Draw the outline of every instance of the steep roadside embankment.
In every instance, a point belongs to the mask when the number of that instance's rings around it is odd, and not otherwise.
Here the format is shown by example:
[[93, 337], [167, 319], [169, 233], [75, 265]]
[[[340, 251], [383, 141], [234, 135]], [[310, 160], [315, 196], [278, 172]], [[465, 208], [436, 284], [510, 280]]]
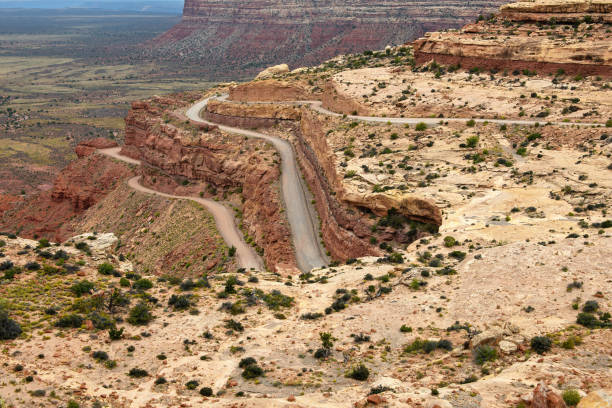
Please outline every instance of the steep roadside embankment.
[[[263, 270], [263, 265], [260, 259], [252, 248], [245, 243], [241, 232], [237, 227], [234, 221], [234, 216], [231, 210], [216, 201], [199, 197], [173, 195], [149, 189], [139, 184], [140, 176], [130, 178], [128, 182], [129, 187], [135, 190], [146, 194], [175, 199], [180, 199], [193, 201], [203, 206], [210, 212], [214, 219], [216, 224], [216, 228], [223, 238], [225, 243], [235, 249], [235, 254], [239, 266], [246, 269], [252, 269]], [[140, 161], [124, 156], [120, 154], [120, 147], [111, 148], [98, 150], [99, 153], [131, 164], [136, 164], [141, 165]]]
[[[315, 198], [314, 203], [321, 222], [321, 237], [332, 257], [340, 261], [369, 255], [381, 255], [382, 251], [374, 245], [378, 240], [380, 234], [373, 234], [369, 213], [385, 217], [392, 208], [400, 211], [403, 216], [414, 221], [439, 226], [441, 222], [441, 214], [439, 209], [427, 200], [405, 195], [397, 197], [386, 194], [362, 194], [346, 191], [337, 170], [336, 155], [326, 140], [329, 127], [325, 121], [326, 115], [342, 116], [322, 109], [319, 102], [308, 102], [302, 103], [321, 111], [325, 116], [317, 114], [304, 105], [301, 109], [285, 104], [263, 103], [237, 103], [213, 100], [197, 103], [190, 110], [193, 115], [205, 106], [201, 116], [210, 119], [216, 119], [216, 124], [232, 125], [237, 124], [247, 127], [263, 126], [268, 127], [279, 125], [286, 127], [286, 134], [293, 135], [289, 138], [296, 156], [287, 160], [297, 160], [300, 166], [301, 173]], [[396, 239], [400, 242], [410, 242], [421, 235], [417, 231], [406, 235], [385, 233], [379, 238]], [[270, 135], [260, 133], [258, 137], [270, 138]], [[268, 82], [266, 88], [273, 88], [273, 82]], [[292, 198], [285, 195], [287, 201]]]
[[126, 120], [126, 143], [125, 154], [143, 160], [142, 184], [154, 190], [181, 196], [196, 196], [219, 199], [230, 202], [234, 206], [242, 228], [247, 237], [247, 243], [254, 245], [270, 269], [278, 272], [291, 273], [295, 270], [296, 264], [290, 230], [285, 217], [278, 180], [280, 176], [277, 153], [268, 145], [256, 140], [251, 141], [239, 136], [223, 134], [213, 127], [189, 125], [172, 112], [187, 102], [180, 98], [167, 97], [134, 104]]

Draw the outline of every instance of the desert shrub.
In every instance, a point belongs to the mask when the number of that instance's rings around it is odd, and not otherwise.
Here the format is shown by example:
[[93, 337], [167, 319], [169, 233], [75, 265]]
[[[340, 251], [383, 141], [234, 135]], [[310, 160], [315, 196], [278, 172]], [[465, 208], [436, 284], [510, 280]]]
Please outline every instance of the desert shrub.
[[488, 361], [494, 361], [497, 357], [497, 351], [494, 347], [486, 345], [478, 346], [474, 351], [474, 358], [477, 364], [481, 365]]
[[323, 317], [324, 316], [323, 313], [315, 312], [310, 312], [308, 313], [302, 314], [301, 319], [306, 320], [315, 320]]
[[8, 270], [13, 268], [14, 266], [13, 262], [9, 260], [5, 261], [4, 260], [1, 264], [0, 262], [0, 271], [3, 271]]
[[73, 285], [70, 290], [75, 296], [80, 297], [85, 294], [89, 294], [94, 288], [94, 284], [93, 283], [86, 280], [83, 280]]
[[189, 291], [193, 290], [196, 286], [192, 279], [187, 279], [183, 281], [182, 281], [179, 286], [182, 291]]
[[387, 386], [379, 385], [370, 389], [370, 394], [379, 394], [388, 391], [393, 391], [393, 389]]
[[454, 237], [450, 236], [446, 236], [444, 239], [444, 245], [449, 248], [455, 246], [457, 243], [456, 239]]
[[120, 286], [123, 287], [130, 287], [131, 283], [130, 282], [127, 278], [123, 277], [122, 277], [119, 282]]
[[588, 300], [583, 306], [582, 311], [586, 313], [592, 313], [598, 310], [599, 309], [599, 305], [597, 301], [593, 300]]
[[38, 248], [46, 248], [51, 246], [49, 245], [51, 245], [49, 240], [45, 238], [43, 238], [38, 241], [39, 243]]
[[187, 389], [192, 390], [196, 389], [198, 387], [199, 383], [198, 381], [194, 380], [190, 380], [185, 384]]
[[72, 400], [70, 400], [67, 404], [67, 408], [80, 408], [80, 406], [76, 401]]
[[400, 332], [405, 333], [413, 332], [412, 331], [412, 327], [406, 326], [404, 323], [400, 328]]
[[97, 360], [100, 361], [105, 361], [109, 359], [109, 357], [107, 353], [103, 351], [96, 351], [92, 353], [92, 357]]
[[143, 301], [132, 308], [129, 313], [127, 320], [130, 324], [135, 325], [144, 325], [148, 324], [152, 319], [153, 321], [153, 316], [148, 306]]
[[314, 357], [318, 359], [322, 359], [326, 358], [331, 355], [331, 348], [333, 347], [333, 343], [336, 339], [330, 333], [326, 332], [319, 333], [322, 344], [322, 348], [317, 349], [314, 354]]
[[588, 328], [596, 328], [600, 326], [600, 323], [596, 316], [590, 313], [586, 313], [582, 312], [584, 313], [579, 313], [577, 317], [577, 323]]
[[22, 332], [21, 326], [14, 320], [9, 318], [8, 313], [5, 311], [0, 309], [0, 340], [12, 340], [17, 338]]
[[124, 328], [118, 329], [114, 326], [109, 328], [109, 337], [111, 341], [113, 341], [120, 340], [123, 336]]
[[537, 336], [532, 338], [530, 344], [532, 349], [538, 353], [539, 354], [543, 354], [548, 351], [549, 351], [552, 345], [552, 343], [551, 339], [545, 336]]
[[136, 281], [141, 279], [141, 275], [133, 273], [134, 272], [128, 272], [130, 273], [126, 273], [125, 276], [126, 278], [131, 280]]
[[260, 376], [263, 376], [264, 372], [262, 368], [260, 367], [255, 363], [248, 365], [244, 367], [242, 374], [242, 377], [246, 379], [251, 379], [256, 378]]
[[437, 347], [437, 342], [428, 340], [427, 340], [425, 341], [424, 341], [422, 349], [424, 352], [428, 354], [434, 351]]
[[98, 273], [102, 274], [103, 275], [112, 275], [112, 274], [114, 270], [114, 266], [111, 264], [107, 263], [103, 263], [98, 266]]
[[444, 339], [437, 342], [437, 348], [439, 349], [443, 349], [449, 351], [450, 351], [453, 349], [452, 342], [446, 339]]
[[355, 334], [351, 335], [356, 343], [360, 343], [369, 342], [371, 339], [369, 335], [366, 335], [362, 333], [356, 335]]
[[63, 250], [57, 250], [53, 255], [53, 259], [58, 260], [68, 260], [69, 258], [69, 256], [67, 252]]
[[232, 319], [230, 319], [226, 321], [225, 327], [232, 330], [239, 332], [243, 332], [244, 330], [244, 326], [239, 322]]
[[272, 290], [271, 292], [263, 296], [263, 300], [271, 310], [277, 310], [283, 307], [288, 307], [292, 306], [294, 299], [281, 293], [280, 291], [276, 290]]
[[80, 328], [83, 323], [84, 319], [80, 316], [76, 314], [66, 315], [61, 317], [56, 321], [55, 326], [62, 328]]
[[427, 124], [423, 122], [419, 122], [415, 127], [415, 130], [418, 131], [423, 131], [427, 129]]
[[35, 271], [40, 270], [41, 267], [39, 263], [35, 262], [29, 262], [25, 264], [25, 269], [32, 271]]
[[133, 283], [132, 288], [136, 290], [143, 291], [150, 289], [153, 287], [153, 283], [148, 279], [141, 278]]
[[369, 371], [367, 367], [363, 364], [359, 364], [351, 369], [351, 370], [347, 375], [347, 377], [360, 381], [366, 381], [369, 376]]
[[189, 297], [185, 295], [178, 295], [178, 296], [173, 294], [170, 298], [168, 302], [168, 306], [172, 306], [177, 310], [183, 310], [188, 309], [191, 305], [191, 303]]
[[580, 395], [577, 390], [571, 389], [567, 389], [569, 390], [565, 390], [562, 394], [562, 397], [567, 406], [577, 406], [581, 399]]
[[146, 370], [137, 368], [131, 368], [127, 375], [133, 378], [142, 378], [148, 376], [148, 372]]
[[464, 260], [467, 254], [465, 252], [459, 251], [453, 251], [449, 253], [449, 256], [456, 259], [460, 261]]
[[446, 266], [437, 271], [437, 274], [440, 275], [454, 275], [457, 273], [456, 270], [447, 266]]
[[167, 383], [167, 380], [163, 377], [159, 377], [155, 380], [154, 384], [157, 385], [162, 385]]
[[108, 315], [95, 311], [89, 314], [85, 317], [91, 321], [93, 325], [96, 329], [105, 330], [109, 329], [115, 325], [114, 321]]
[[241, 359], [239, 363], [239, 368], [244, 368], [249, 365], [254, 364], [256, 364], [256, 359], [252, 357], [248, 357]]
[[200, 394], [201, 395], [205, 397], [209, 397], [213, 395], [213, 390], [209, 387], [202, 387], [199, 392]]

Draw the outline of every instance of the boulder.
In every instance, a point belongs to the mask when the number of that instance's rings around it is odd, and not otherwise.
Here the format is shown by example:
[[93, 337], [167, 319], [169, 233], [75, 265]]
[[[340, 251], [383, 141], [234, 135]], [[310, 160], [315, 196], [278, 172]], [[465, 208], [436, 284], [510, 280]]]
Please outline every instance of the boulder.
[[612, 390], [598, 390], [590, 393], [582, 399], [577, 406], [577, 408], [612, 408]]
[[567, 407], [561, 396], [552, 390], [547, 386], [543, 383], [539, 383], [535, 389], [533, 395], [531, 406], [531, 408], [565, 408]]
[[503, 330], [498, 327], [493, 327], [482, 332], [478, 334], [472, 338], [471, 343], [471, 347], [477, 347], [481, 345], [497, 345], [503, 337]]
[[434, 203], [429, 200], [405, 194], [396, 194], [394, 195], [385, 193], [363, 194], [355, 192], [348, 192], [343, 195], [343, 200], [352, 205], [360, 207], [368, 208], [377, 215], [382, 216], [386, 215], [391, 208], [395, 208], [398, 212], [408, 218], [413, 220], [437, 225], [441, 225], [442, 221], [442, 216], [441, 211]]
[[517, 351], [518, 348], [516, 344], [512, 342], [505, 340], [501, 340], [503, 341], [500, 341], [498, 346], [499, 346], [500, 351], [505, 354], [510, 354], [516, 351]]
[[425, 404], [425, 408], [453, 408], [452, 404], [448, 401], [441, 399], [430, 399], [432, 400], [428, 400]]
[[383, 397], [378, 394], [372, 394], [367, 397], [367, 402], [374, 405], [378, 405], [382, 404], [386, 401]]
[[269, 67], [262, 71], [257, 75], [255, 79], [264, 79], [269, 78], [275, 75], [281, 74], [289, 72], [289, 66], [286, 64], [281, 64]]

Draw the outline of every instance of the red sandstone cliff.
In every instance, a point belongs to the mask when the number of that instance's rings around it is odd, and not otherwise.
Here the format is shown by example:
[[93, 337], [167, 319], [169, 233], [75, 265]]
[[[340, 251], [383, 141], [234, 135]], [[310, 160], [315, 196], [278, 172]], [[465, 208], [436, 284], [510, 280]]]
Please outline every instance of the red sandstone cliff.
[[3, 213], [0, 222], [0, 228], [6, 231], [17, 232], [24, 237], [44, 237], [55, 240], [61, 241], [74, 234], [70, 222], [76, 216], [82, 213], [95, 204], [116, 187], [118, 183], [129, 178], [135, 173], [127, 166], [104, 156], [92, 153], [97, 148], [110, 147], [117, 144], [105, 139], [96, 139], [92, 141], [87, 141], [77, 146], [76, 150], [80, 158], [62, 170], [54, 182], [52, 189], [30, 197], [18, 203]]
[[400, 44], [414, 39], [428, 31], [460, 26], [474, 20], [480, 14], [493, 12], [504, 0], [463, 2], [448, 0], [429, 1], [417, 0], [412, 1], [332, 0], [285, 1], [271, 0], [244, 1], [234, 0], [186, 0], [182, 22], [152, 42], [149, 51], [158, 58], [173, 59], [179, 57], [187, 63], [204, 65], [219, 75], [230, 76], [237, 73], [253, 72], [262, 67], [282, 62], [296, 66], [313, 65], [340, 54], [359, 52], [370, 49], [381, 49], [390, 44]]
[[296, 264], [289, 226], [284, 216], [283, 204], [280, 193], [278, 157], [276, 151], [262, 142], [220, 132], [214, 128], [203, 130], [199, 127], [187, 125], [171, 113], [175, 108], [188, 104], [185, 98], [178, 97], [174, 99], [168, 97], [135, 104], [126, 119], [126, 145], [124, 151], [143, 161], [143, 183], [156, 189], [186, 195], [204, 195], [230, 201], [241, 207], [242, 226], [252, 242], [263, 251], [263, 257], [269, 269], [277, 271], [294, 269]]

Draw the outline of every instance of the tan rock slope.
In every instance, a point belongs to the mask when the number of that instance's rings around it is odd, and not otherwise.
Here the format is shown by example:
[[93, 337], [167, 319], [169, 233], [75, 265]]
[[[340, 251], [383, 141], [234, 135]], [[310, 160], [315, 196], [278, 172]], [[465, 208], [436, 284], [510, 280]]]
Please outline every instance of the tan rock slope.
[[[65, 171], [54, 190], [69, 211], [57, 218], [50, 194], [26, 204], [9, 196], [0, 209], [27, 220], [31, 208], [44, 221], [62, 221], [80, 236], [60, 244], [19, 238], [21, 231], [32, 236], [39, 222], [4, 225], [0, 245], [0, 407], [61, 407], [370, 408], [610, 408], [612, 404], [612, 133], [611, 78], [604, 75], [513, 68], [513, 60], [500, 58], [500, 69], [467, 69], [440, 62], [418, 65], [410, 45], [338, 57], [319, 65], [240, 84], [222, 84], [206, 91], [182, 93], [135, 102], [127, 118], [125, 153], [144, 162], [138, 170], [91, 152], [102, 140], [78, 147], [82, 157]], [[320, 222], [317, 232], [334, 262], [328, 266], [298, 273], [292, 266], [294, 253], [280, 188], [280, 156], [270, 143], [228, 130], [224, 123], [290, 143]], [[149, 189], [212, 198], [233, 207], [247, 241], [265, 257], [269, 271], [238, 269], [208, 213], [196, 204], [132, 191], [120, 177], [108, 185], [103, 176], [136, 171]], [[597, 49], [611, 24], [582, 18], [580, 24], [501, 21], [499, 16], [475, 26], [489, 30], [516, 30], [518, 37], [544, 39], [565, 32], [584, 49]], [[557, 64], [551, 49], [540, 57], [541, 64]], [[603, 62], [578, 60], [576, 66], [604, 67]], [[210, 126], [197, 119], [201, 113], [219, 124]], [[298, 98], [318, 103], [291, 103]]]

